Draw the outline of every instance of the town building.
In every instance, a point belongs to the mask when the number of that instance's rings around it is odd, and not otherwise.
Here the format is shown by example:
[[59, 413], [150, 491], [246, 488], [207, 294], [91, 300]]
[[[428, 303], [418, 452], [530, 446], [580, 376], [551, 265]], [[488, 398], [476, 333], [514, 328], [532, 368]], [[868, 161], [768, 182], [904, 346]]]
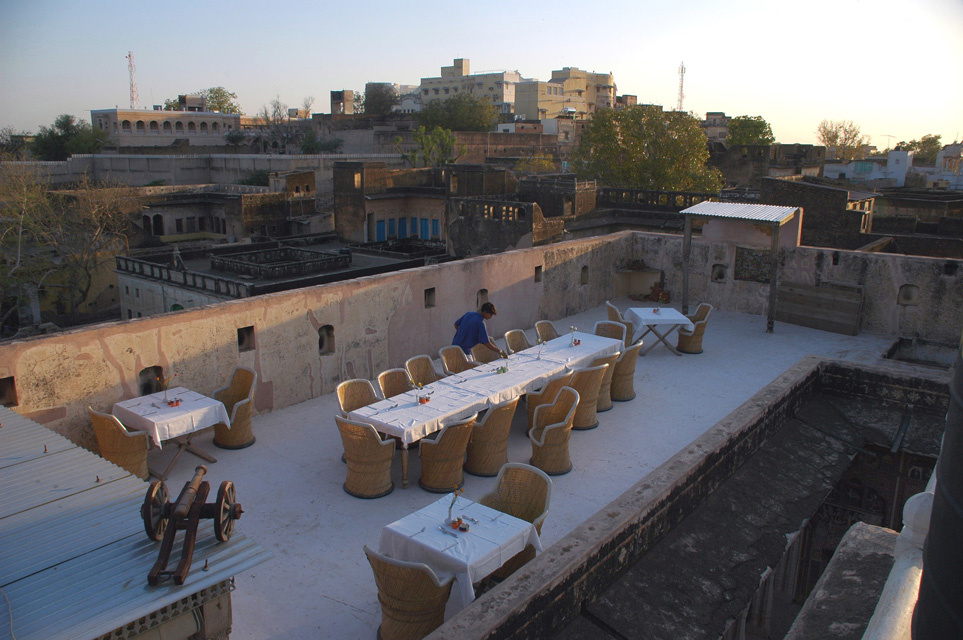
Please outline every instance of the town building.
[[907, 177], [913, 169], [913, 152], [897, 148], [889, 151], [885, 158], [879, 157], [868, 157], [841, 163], [826, 163], [823, 167], [823, 176], [829, 179], [844, 180], [870, 188], [902, 187], [906, 185]]
[[704, 120], [700, 121], [700, 125], [704, 131], [710, 144], [714, 142], [725, 142], [728, 136], [728, 126], [731, 116], [726, 116], [724, 112], [707, 112]]
[[437, 77], [423, 77], [419, 87], [423, 107], [437, 100], [444, 100], [460, 94], [468, 94], [489, 102], [503, 115], [514, 114], [515, 86], [523, 79], [517, 71], [495, 71], [472, 74], [470, 70], [470, 61], [466, 59], [454, 59], [453, 65], [441, 68], [441, 75]]
[[94, 129], [108, 132], [107, 146], [116, 148], [189, 146], [196, 147], [225, 147], [228, 143], [225, 136], [228, 132], [241, 129], [241, 116], [237, 114], [227, 114], [200, 110], [191, 102], [184, 105], [195, 107], [180, 111], [165, 111], [158, 104], [152, 109], [123, 109], [119, 108], [91, 110], [91, 121]]

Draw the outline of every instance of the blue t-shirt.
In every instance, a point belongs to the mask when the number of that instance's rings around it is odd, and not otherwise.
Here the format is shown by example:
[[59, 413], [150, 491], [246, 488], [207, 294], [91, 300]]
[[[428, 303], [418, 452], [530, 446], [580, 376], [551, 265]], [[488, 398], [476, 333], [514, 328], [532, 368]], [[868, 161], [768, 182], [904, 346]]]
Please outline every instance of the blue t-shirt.
[[466, 354], [470, 353], [473, 346], [480, 343], [489, 343], [489, 338], [483, 316], [477, 312], [470, 311], [466, 313], [455, 322], [457, 329], [452, 344], [461, 347]]

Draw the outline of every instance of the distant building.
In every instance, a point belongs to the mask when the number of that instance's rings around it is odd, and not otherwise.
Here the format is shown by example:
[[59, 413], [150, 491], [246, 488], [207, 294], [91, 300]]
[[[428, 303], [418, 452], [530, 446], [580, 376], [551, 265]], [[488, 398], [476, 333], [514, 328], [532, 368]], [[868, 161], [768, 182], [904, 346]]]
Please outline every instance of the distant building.
[[843, 180], [876, 188], [897, 187], [902, 187], [906, 185], [907, 174], [913, 167], [913, 152], [902, 150], [898, 147], [889, 152], [885, 158], [866, 158], [840, 163], [825, 164], [823, 170], [825, 178]]
[[725, 142], [728, 136], [728, 127], [731, 117], [726, 116], [724, 112], [707, 112], [705, 119], [700, 122], [700, 125], [706, 134], [709, 143], [718, 142]]
[[474, 74], [470, 74], [470, 61], [466, 59], [455, 59], [452, 66], [442, 67], [440, 76], [422, 78], [419, 88], [421, 95], [421, 102], [424, 107], [437, 100], [444, 100], [460, 94], [468, 94], [489, 102], [502, 114], [514, 114], [515, 85], [523, 79], [517, 71], [497, 71]]
[[826, 151], [825, 147], [805, 144], [737, 145], [728, 146], [723, 142], [709, 142], [710, 157], [709, 164], [720, 170], [723, 175], [726, 188], [740, 188], [759, 189], [761, 179], [768, 177], [804, 176], [815, 177], [821, 176]]
[[330, 92], [330, 110], [331, 114], [354, 114], [354, 92], [351, 90], [346, 90], [333, 91]]
[[139, 109], [103, 109], [91, 111], [91, 122], [94, 129], [108, 132], [107, 145], [115, 147], [163, 147], [178, 143], [186, 143], [190, 146], [226, 146], [225, 134], [241, 127], [241, 116], [237, 114], [225, 114], [217, 112], [196, 110], [198, 106], [203, 107], [203, 98], [200, 104], [187, 99], [191, 96], [179, 96], [185, 99], [185, 111], [163, 111], [158, 104], [153, 110]]

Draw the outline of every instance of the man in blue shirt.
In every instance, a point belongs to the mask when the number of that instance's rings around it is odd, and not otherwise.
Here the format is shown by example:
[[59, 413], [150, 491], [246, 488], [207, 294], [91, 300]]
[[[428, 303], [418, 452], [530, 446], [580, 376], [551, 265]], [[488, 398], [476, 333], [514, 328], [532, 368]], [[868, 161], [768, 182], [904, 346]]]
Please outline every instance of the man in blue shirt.
[[507, 359], [507, 354], [496, 346], [493, 340], [489, 337], [485, 321], [496, 315], [497, 311], [493, 303], [487, 302], [482, 305], [480, 312], [467, 312], [455, 322], [456, 332], [452, 344], [460, 347], [470, 358], [472, 348], [477, 344], [481, 344]]

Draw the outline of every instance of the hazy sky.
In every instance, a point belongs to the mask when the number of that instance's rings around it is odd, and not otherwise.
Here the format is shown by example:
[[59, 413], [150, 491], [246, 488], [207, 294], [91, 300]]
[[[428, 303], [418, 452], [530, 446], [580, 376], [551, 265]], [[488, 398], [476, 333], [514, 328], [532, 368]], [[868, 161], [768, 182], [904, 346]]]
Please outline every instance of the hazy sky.
[[368, 80], [417, 85], [421, 77], [435, 76], [455, 58], [470, 58], [471, 71], [516, 70], [525, 78], [550, 79], [551, 71], [566, 66], [614, 74], [619, 94], [635, 94], [640, 102], [676, 107], [680, 62], [685, 62], [684, 108], [703, 117], [706, 111], [723, 111], [729, 115], [761, 115], [771, 123], [777, 142], [816, 142], [815, 130], [821, 119], [854, 120], [879, 148], [932, 133], [942, 135], [944, 144], [963, 137], [963, 0], [811, 0], [795, 3], [772, 0], [665, 0], [516, 2], [412, 1], [175, 2], [0, 0], [0, 124], [34, 132], [65, 112], [89, 121], [91, 109], [129, 106], [128, 50], [133, 51], [141, 107], [219, 84], [236, 93], [245, 112], [252, 114], [276, 96], [293, 108], [307, 96], [315, 96], [314, 112], [329, 112], [329, 90], [362, 90]]

